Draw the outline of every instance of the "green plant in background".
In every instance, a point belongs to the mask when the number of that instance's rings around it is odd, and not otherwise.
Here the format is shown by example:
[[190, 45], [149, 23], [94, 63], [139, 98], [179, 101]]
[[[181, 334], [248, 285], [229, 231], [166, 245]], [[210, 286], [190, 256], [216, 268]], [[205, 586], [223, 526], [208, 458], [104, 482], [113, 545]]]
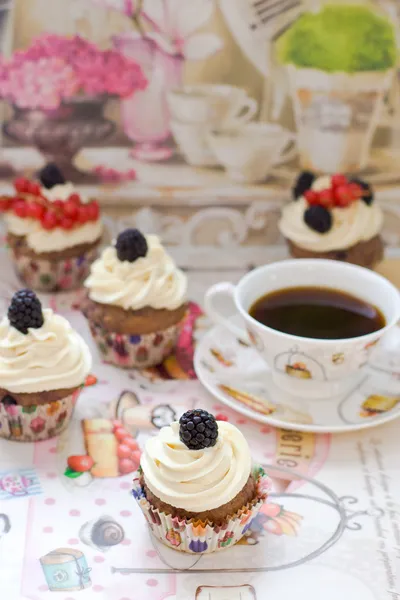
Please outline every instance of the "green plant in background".
[[394, 66], [397, 60], [397, 48], [394, 28], [391, 22], [366, 7], [357, 5], [326, 5], [319, 13], [304, 13], [283, 35], [278, 41], [277, 48], [281, 62], [294, 65], [301, 68], [310, 68], [319, 69], [326, 72], [343, 72], [352, 73], [366, 71], [384, 71]]

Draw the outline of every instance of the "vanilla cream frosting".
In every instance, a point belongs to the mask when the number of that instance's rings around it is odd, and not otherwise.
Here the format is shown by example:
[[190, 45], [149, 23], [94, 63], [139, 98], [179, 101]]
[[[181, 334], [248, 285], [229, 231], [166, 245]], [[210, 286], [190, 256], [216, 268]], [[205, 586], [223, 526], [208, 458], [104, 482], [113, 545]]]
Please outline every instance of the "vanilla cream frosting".
[[150, 234], [146, 237], [148, 251], [145, 257], [141, 257], [133, 262], [118, 260], [116, 248], [110, 246], [104, 250], [100, 258], [91, 265], [91, 273], [84, 284], [89, 290], [89, 297], [93, 300], [100, 303], [118, 306], [128, 310], [138, 310], [145, 307], [173, 310], [178, 308], [186, 301], [187, 283], [186, 275], [178, 268], [162, 246], [158, 237]]
[[201, 450], [189, 450], [179, 437], [179, 423], [175, 422], [161, 429], [158, 435], [148, 440], [141, 458], [141, 465], [145, 482], [151, 492], [164, 502], [178, 508], [191, 512], [201, 512], [219, 507], [231, 501], [244, 487], [251, 473], [251, 458], [249, 446], [242, 433], [230, 423], [218, 421], [218, 437], [215, 446]]
[[41, 186], [41, 192], [42, 196], [46, 198], [50, 202], [54, 202], [57, 200], [66, 201], [71, 195], [75, 193], [79, 193], [80, 199], [82, 204], [90, 203], [90, 199], [77, 191], [73, 183], [67, 182], [63, 184], [58, 184], [49, 189]]
[[[279, 225], [279, 229], [284, 236], [298, 246], [307, 250], [317, 252], [325, 252], [345, 249], [353, 246], [362, 241], [368, 241], [380, 233], [383, 225], [383, 212], [375, 202], [370, 205], [361, 200], [357, 200], [347, 207], [343, 208], [336, 207], [331, 209], [332, 219], [332, 227], [327, 233], [320, 233], [315, 231], [304, 222], [304, 214], [309, 206], [305, 198], [301, 197], [284, 207]], [[331, 177], [321, 177], [314, 182], [312, 189], [318, 191], [329, 188], [331, 184]]]
[[22, 333], [12, 326], [6, 316], [0, 323], [0, 387], [13, 393], [35, 393], [39, 392], [73, 388], [82, 385], [92, 366], [92, 358], [88, 347], [79, 334], [73, 330], [69, 323], [64, 317], [54, 314], [51, 309], [43, 309], [44, 324], [39, 328], [29, 328], [26, 335]]
[[62, 250], [87, 243], [92, 243], [101, 238], [103, 231], [103, 225], [101, 220], [86, 223], [75, 227], [69, 230], [65, 230], [59, 227], [51, 230], [44, 230], [38, 220], [27, 218], [22, 218], [8, 211], [4, 216], [5, 221], [8, 232], [17, 236], [25, 236], [27, 243], [31, 249], [37, 253], [52, 252], [62, 251]]

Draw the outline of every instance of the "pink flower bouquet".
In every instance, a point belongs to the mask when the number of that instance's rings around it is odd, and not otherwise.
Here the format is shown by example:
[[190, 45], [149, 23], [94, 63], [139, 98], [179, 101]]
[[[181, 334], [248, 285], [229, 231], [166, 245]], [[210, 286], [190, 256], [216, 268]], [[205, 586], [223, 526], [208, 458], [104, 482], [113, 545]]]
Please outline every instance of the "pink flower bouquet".
[[15, 52], [9, 61], [3, 60], [0, 66], [0, 96], [21, 109], [36, 109], [53, 110], [58, 108], [61, 104], [78, 95], [92, 97], [105, 95], [127, 98], [136, 91], [145, 89], [147, 81], [140, 66], [133, 60], [124, 56], [116, 50], [101, 50], [94, 44], [77, 35], [72, 37], [65, 37], [53, 34], [47, 34], [35, 39], [29, 49]]

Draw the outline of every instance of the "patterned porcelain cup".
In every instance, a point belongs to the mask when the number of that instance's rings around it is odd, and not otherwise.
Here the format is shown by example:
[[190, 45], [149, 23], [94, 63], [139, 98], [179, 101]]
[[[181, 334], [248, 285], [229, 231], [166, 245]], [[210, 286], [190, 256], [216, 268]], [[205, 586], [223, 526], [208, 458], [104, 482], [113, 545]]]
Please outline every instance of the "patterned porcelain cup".
[[[361, 368], [367, 363], [370, 352], [387, 332], [395, 326], [400, 317], [400, 293], [388, 280], [371, 270], [345, 263], [316, 259], [282, 261], [260, 267], [245, 275], [236, 286], [229, 283], [219, 283], [209, 289], [205, 298], [205, 306], [208, 316], [217, 323], [221, 324], [240, 339], [248, 339], [265, 361], [276, 384], [286, 392], [292, 395], [318, 399], [337, 396], [351, 389], [362, 375]], [[269, 293], [293, 287], [320, 287], [324, 285], [352, 295], [378, 307], [384, 315], [386, 324], [382, 329], [360, 337], [333, 340], [304, 338], [278, 331], [262, 324], [250, 316], [249, 311], [255, 301]], [[233, 302], [236, 311], [245, 325], [244, 330], [223, 313], [228, 301]]]

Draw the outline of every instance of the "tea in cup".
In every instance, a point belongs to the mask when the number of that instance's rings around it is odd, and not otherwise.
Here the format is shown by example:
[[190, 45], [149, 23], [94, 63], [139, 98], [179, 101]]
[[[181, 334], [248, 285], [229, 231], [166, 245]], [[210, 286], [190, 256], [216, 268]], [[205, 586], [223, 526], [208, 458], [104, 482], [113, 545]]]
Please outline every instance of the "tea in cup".
[[[400, 294], [396, 287], [380, 275], [370, 270], [350, 264], [320, 259], [302, 259], [282, 261], [257, 268], [243, 277], [236, 286], [229, 283], [220, 283], [210, 288], [206, 294], [205, 305], [206, 312], [211, 319], [222, 325], [240, 339], [248, 339], [266, 363], [276, 384], [291, 395], [309, 398], [326, 398], [345, 393], [353, 387], [362, 367], [367, 363], [370, 352], [387, 332], [394, 328], [400, 317]], [[237, 313], [241, 316], [244, 325], [243, 329], [222, 314], [219, 307], [232, 300]]]

